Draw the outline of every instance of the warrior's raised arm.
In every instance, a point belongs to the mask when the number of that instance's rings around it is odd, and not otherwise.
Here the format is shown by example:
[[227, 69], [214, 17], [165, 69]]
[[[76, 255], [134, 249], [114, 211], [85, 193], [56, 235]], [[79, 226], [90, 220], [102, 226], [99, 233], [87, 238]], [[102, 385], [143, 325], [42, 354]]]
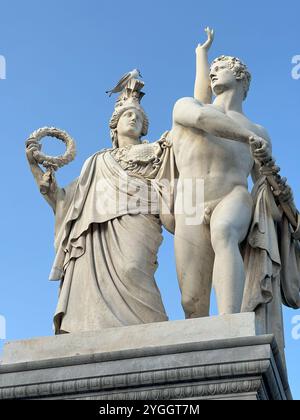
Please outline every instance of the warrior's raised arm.
[[204, 104], [212, 104], [212, 94], [210, 78], [209, 79], [210, 68], [208, 58], [208, 52], [213, 42], [214, 38], [214, 31], [208, 27], [204, 30], [207, 34], [207, 41], [203, 44], [199, 44], [196, 50], [196, 75], [194, 95], [195, 99], [196, 99]]

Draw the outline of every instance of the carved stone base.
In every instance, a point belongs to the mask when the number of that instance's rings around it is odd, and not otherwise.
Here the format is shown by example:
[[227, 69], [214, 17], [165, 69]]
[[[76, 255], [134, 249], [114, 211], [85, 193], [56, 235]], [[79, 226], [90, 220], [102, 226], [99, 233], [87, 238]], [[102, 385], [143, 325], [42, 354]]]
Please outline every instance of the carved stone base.
[[204, 399], [223, 400], [285, 400], [292, 398], [285, 374], [273, 335], [256, 335], [255, 314], [241, 314], [230, 316], [144, 325], [103, 330], [99, 332], [77, 334], [8, 343], [4, 350], [3, 360], [0, 366], [0, 399], [51, 399], [116, 400], [154, 400], [187, 399], [200, 400]]

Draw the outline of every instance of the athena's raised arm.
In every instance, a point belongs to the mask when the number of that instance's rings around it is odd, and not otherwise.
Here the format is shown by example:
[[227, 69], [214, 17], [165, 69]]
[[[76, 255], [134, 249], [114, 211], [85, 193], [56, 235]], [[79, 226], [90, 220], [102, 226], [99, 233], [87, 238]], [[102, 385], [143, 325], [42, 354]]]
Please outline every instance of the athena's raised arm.
[[[31, 171], [38, 186], [41, 192], [45, 182], [45, 177], [44, 179], [45, 174], [42, 170], [37, 162], [34, 157], [34, 151], [40, 150], [40, 146], [38, 142], [32, 141], [26, 141], [26, 154], [27, 158]], [[50, 184], [50, 188], [48, 189], [46, 194], [42, 194], [55, 213], [56, 204], [57, 198], [57, 194], [59, 190], [53, 173]]]
[[209, 75], [210, 70], [208, 58], [208, 52], [213, 42], [214, 38], [214, 30], [207, 27], [205, 31], [207, 34], [207, 40], [203, 45], [199, 44], [196, 50], [196, 75], [194, 95], [195, 99], [196, 99], [204, 104], [208, 104], [212, 103], [212, 93], [210, 80]]

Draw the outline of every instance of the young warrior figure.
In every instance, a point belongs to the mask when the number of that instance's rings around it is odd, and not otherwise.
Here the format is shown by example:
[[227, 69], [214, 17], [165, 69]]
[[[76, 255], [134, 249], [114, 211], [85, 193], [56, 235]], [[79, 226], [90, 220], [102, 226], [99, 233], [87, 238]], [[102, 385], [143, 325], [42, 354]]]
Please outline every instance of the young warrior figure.
[[[245, 280], [245, 273], [243, 259], [240, 250], [240, 245], [247, 235], [253, 215], [253, 200], [248, 190], [248, 178], [251, 173], [256, 181], [258, 174], [258, 169], [254, 158], [264, 159], [271, 155], [271, 145], [269, 137], [265, 129], [249, 120], [243, 112], [243, 102], [246, 98], [250, 86], [251, 76], [246, 67], [238, 58], [222, 56], [216, 59], [209, 69], [207, 54], [213, 40], [213, 31], [207, 29], [208, 39], [206, 43], [198, 46], [196, 51], [197, 59], [197, 73], [194, 98], [183, 98], [176, 103], [173, 116], [173, 127], [169, 137], [173, 140], [175, 157], [180, 176], [180, 181], [202, 179], [204, 184], [205, 217], [203, 223], [197, 226], [187, 226], [185, 214], [176, 214], [175, 246], [178, 276], [182, 294], [182, 303], [187, 318], [209, 316], [210, 298], [212, 283], [215, 289], [220, 314], [237, 313], [241, 311]], [[251, 152], [251, 144], [258, 146], [254, 156]], [[212, 94], [216, 96], [212, 103]]]

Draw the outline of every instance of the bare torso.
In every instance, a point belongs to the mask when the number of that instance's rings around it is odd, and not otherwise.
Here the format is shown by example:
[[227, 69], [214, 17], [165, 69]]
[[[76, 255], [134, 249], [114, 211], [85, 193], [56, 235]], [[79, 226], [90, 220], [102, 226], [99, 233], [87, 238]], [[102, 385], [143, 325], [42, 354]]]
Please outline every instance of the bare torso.
[[[231, 140], [222, 139], [193, 128], [183, 126], [175, 122], [170, 135], [173, 143], [176, 160], [181, 179], [199, 178], [204, 180], [205, 190], [205, 203], [217, 204], [222, 198], [226, 196], [236, 187], [243, 187], [248, 190], [248, 178], [254, 166], [254, 162], [249, 145]], [[230, 112], [226, 114], [236, 122], [255, 133], [262, 136], [261, 130], [258, 126], [252, 123], [243, 115], [236, 112]]]

